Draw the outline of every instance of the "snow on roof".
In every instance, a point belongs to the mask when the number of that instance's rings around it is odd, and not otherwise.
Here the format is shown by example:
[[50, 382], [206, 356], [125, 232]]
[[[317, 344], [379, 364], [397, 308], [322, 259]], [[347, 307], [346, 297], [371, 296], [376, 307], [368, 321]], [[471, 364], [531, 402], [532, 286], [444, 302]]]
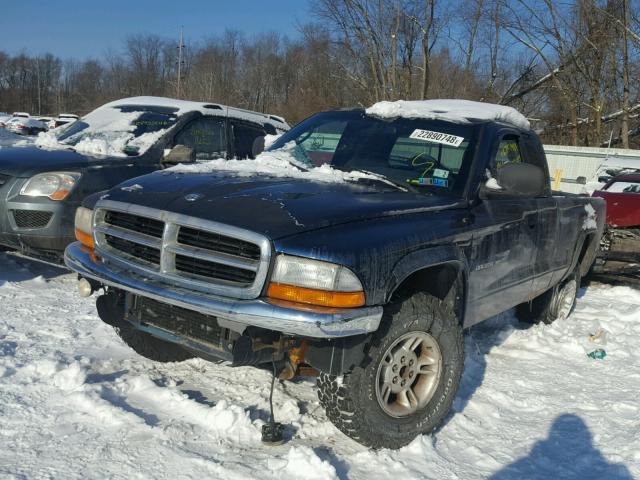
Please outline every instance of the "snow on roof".
[[423, 100], [409, 101], [401, 100], [393, 102], [387, 101], [379, 102], [366, 109], [366, 114], [380, 118], [391, 119], [400, 117], [413, 119], [418, 118], [447, 121], [455, 123], [468, 123], [473, 120], [503, 122], [524, 129], [530, 129], [530, 123], [521, 113], [511, 107], [487, 103], [456, 99], [440, 99], [436, 100]]
[[174, 99], [165, 97], [145, 96], [139, 96], [120, 99], [106, 104], [101, 108], [110, 107], [116, 107], [128, 105], [138, 105], [177, 108], [177, 115], [181, 115], [193, 111], [198, 111], [204, 114], [215, 114], [216, 111], [225, 112], [230, 116], [248, 120], [264, 124], [270, 124], [277, 128], [288, 130], [289, 126], [281, 117], [252, 111], [210, 102], [199, 102]]

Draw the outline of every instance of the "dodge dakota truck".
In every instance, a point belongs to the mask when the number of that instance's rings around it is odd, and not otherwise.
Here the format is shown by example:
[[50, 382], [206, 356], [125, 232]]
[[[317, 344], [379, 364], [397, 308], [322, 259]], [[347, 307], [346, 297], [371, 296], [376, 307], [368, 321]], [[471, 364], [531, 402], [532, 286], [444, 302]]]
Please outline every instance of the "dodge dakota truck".
[[379, 103], [370, 108], [319, 113], [298, 124], [254, 160], [242, 162], [219, 160], [194, 166], [181, 166], [131, 180], [85, 202], [75, 215], [79, 241], [66, 248], [65, 263], [79, 274], [80, 294], [87, 296], [98, 291], [97, 312], [136, 352], [155, 361], [175, 362], [195, 356], [229, 361], [233, 365], [272, 365], [282, 379], [301, 373], [318, 373], [317, 392], [329, 418], [340, 430], [365, 446], [397, 448], [436, 428], [448, 413], [458, 389], [464, 362], [463, 329], [511, 308], [522, 321], [547, 323], [567, 317], [574, 306], [581, 279], [592, 264], [603, 228], [605, 205], [600, 198], [552, 195], [545, 153], [526, 119], [514, 109], [482, 103], [452, 100]]
[[179, 162], [198, 161], [221, 157], [254, 157], [254, 142], [268, 134], [281, 133], [289, 128], [285, 121], [278, 117], [216, 104], [192, 102], [159, 97], [133, 97], [115, 101], [102, 106], [68, 126], [41, 135], [33, 146], [0, 149], [0, 248], [13, 250], [37, 259], [61, 264], [64, 248], [74, 240], [74, 215], [83, 198], [93, 193], [108, 189], [123, 181]]

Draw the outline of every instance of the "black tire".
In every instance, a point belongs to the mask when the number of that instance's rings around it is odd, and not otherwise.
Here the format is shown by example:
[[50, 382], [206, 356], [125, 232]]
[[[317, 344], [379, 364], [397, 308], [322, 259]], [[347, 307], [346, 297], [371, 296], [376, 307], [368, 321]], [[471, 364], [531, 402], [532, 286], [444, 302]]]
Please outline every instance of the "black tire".
[[114, 328], [121, 339], [138, 354], [153, 361], [165, 363], [172, 362], [181, 362], [195, 357], [195, 355], [176, 344], [159, 339], [147, 333], [136, 329], [125, 321]]
[[516, 317], [522, 322], [535, 324], [539, 323], [550, 324], [559, 319], [564, 319], [569, 316], [575, 307], [576, 302], [581, 283], [580, 270], [578, 266], [569, 276], [557, 285], [535, 298], [530, 302], [526, 302], [521, 304], [516, 307]]
[[[337, 428], [356, 441], [368, 447], [397, 449], [409, 443], [418, 435], [431, 432], [441, 423], [447, 414], [456, 395], [464, 365], [464, 345], [461, 325], [450, 306], [433, 296], [423, 293], [417, 293], [386, 306], [380, 330], [374, 334], [364, 363], [341, 377], [321, 374], [318, 379], [318, 394], [321, 405], [325, 408], [328, 417]], [[379, 374], [385, 357], [389, 358], [388, 351], [401, 339], [415, 331], [419, 335], [424, 333], [437, 343], [442, 360], [437, 382], [427, 403], [412, 414], [400, 417], [387, 414], [378, 399]]]

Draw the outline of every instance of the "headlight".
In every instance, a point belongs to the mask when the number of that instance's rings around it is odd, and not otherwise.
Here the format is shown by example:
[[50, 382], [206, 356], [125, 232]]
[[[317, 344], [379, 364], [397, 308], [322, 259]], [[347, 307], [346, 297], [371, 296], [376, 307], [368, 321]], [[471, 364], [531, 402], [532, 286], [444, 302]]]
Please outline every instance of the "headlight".
[[93, 210], [84, 207], [80, 207], [76, 210], [75, 219], [75, 233], [76, 239], [85, 245], [93, 249], [95, 248], [92, 232], [92, 224]]
[[276, 260], [267, 295], [272, 298], [300, 303], [331, 307], [349, 308], [362, 306], [365, 302], [365, 298], [362, 285], [354, 273], [345, 267], [332, 263], [285, 255], [279, 255]]
[[56, 201], [60, 201], [67, 197], [81, 176], [79, 173], [71, 172], [48, 172], [33, 176], [23, 187], [20, 193], [22, 195], [36, 197], [46, 197]]

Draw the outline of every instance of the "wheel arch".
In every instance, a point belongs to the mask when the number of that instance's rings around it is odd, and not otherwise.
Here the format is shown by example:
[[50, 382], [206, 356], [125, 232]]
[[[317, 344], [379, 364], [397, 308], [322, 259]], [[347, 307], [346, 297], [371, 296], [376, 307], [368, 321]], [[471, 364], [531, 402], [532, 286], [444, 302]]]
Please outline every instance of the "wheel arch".
[[575, 254], [577, 255], [576, 265], [579, 266], [581, 276], [584, 277], [588, 272], [597, 254], [598, 248], [597, 243], [594, 247], [594, 243], [598, 242], [599, 238], [597, 231], [593, 230], [591, 231], [587, 231], [583, 237], [581, 242], [578, 243]]
[[426, 292], [444, 301], [450, 302], [461, 324], [464, 324], [467, 289], [467, 274], [468, 270], [466, 259], [458, 249], [452, 246], [442, 246], [413, 252], [402, 258], [396, 265], [392, 273], [386, 299], [387, 303], [399, 295], [405, 296], [418, 291]]

